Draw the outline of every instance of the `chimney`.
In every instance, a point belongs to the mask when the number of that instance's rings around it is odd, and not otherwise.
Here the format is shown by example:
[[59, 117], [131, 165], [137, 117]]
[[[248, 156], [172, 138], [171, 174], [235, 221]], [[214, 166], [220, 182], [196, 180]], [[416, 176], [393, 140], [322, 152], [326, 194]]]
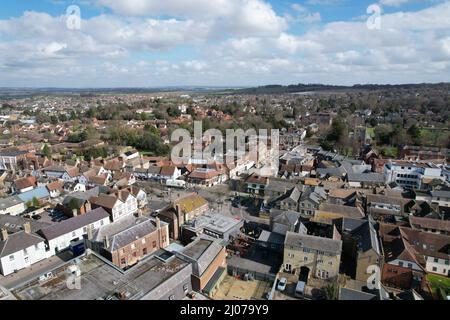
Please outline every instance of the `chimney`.
[[161, 228], [160, 218], [158, 217], [156, 217], [156, 228], [159, 229]]
[[89, 225], [87, 228], [87, 238], [88, 240], [92, 240], [93, 236], [93, 230], [92, 225]]
[[23, 224], [23, 229], [25, 233], [30, 234], [31, 232], [31, 224], [28, 222], [27, 222]]
[[77, 217], [78, 215], [78, 210], [77, 209], [73, 209], [72, 211], [73, 217]]
[[108, 249], [110, 245], [108, 236], [105, 236], [103, 243], [104, 244], [104, 248], [107, 249]]
[[91, 205], [89, 201], [86, 201], [85, 205], [86, 213], [92, 210]]
[[4, 229], [1, 229], [1, 241], [6, 241], [8, 238], [8, 232], [6, 228], [2, 228]]

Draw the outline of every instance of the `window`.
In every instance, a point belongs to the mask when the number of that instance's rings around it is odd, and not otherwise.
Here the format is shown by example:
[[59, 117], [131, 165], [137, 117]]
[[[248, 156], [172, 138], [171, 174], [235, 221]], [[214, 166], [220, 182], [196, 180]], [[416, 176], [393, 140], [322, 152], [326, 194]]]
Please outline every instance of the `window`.
[[126, 259], [124, 258], [121, 259], [121, 264], [124, 265], [126, 264]]
[[39, 250], [39, 244], [35, 244], [35, 246], [34, 246], [36, 251]]
[[437, 270], [437, 267], [433, 267], [432, 270], [434, 272], [438, 271]]
[[146, 239], [144, 237], [142, 240], [142, 244], [145, 244], [146, 243]]
[[143, 248], [143, 255], [147, 255], [147, 248]]
[[450, 260], [445, 260], [445, 264], [448, 265], [450, 265]]
[[291, 268], [292, 268], [290, 264], [285, 264], [285, 269], [287, 272], [291, 272]]
[[183, 291], [186, 292], [187, 292], [189, 288], [188, 284], [184, 284], [183, 287]]
[[439, 259], [438, 258], [434, 258], [434, 262], [437, 263], [439, 262]]
[[84, 227], [83, 230], [84, 233], [87, 233], [87, 227]]
[[155, 241], [153, 241], [153, 248], [156, 248], [157, 246], [157, 242]]
[[400, 267], [403, 267], [403, 262], [402, 261], [398, 261], [400, 262], [398, 263]]
[[304, 262], [307, 262], [308, 261], [308, 257], [305, 256], [304, 258]]
[[288, 253], [288, 257], [290, 258], [294, 258], [294, 254], [292, 253]]

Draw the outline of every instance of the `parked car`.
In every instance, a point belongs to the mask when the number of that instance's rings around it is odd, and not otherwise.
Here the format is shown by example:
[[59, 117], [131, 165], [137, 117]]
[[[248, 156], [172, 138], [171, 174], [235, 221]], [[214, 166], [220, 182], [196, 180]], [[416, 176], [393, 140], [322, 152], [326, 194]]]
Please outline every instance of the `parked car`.
[[278, 290], [283, 292], [286, 288], [287, 283], [287, 279], [285, 278], [281, 278], [278, 283], [277, 288]]
[[35, 220], [40, 220], [42, 217], [39, 215], [34, 215], [32, 218]]

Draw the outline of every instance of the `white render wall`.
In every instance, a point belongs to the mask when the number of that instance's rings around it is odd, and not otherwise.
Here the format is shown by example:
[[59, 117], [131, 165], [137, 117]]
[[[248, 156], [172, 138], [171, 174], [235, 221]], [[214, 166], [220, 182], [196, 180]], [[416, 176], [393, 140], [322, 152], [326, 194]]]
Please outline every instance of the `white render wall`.
[[19, 203], [11, 207], [7, 208], [4, 210], [0, 210], [0, 214], [15, 216], [16, 216], [22, 213], [26, 210], [25, 203], [21, 202], [23, 203]]
[[[431, 257], [427, 257], [426, 262], [426, 268], [427, 272], [429, 272], [439, 274], [446, 276], [450, 275], [450, 258], [447, 260], [438, 258], [438, 262], [435, 262], [435, 258]], [[433, 268], [437, 268], [434, 271]], [[446, 262], [449, 263], [449, 264], [446, 264]]]
[[[60, 251], [67, 249], [70, 245], [72, 241], [78, 238], [81, 240], [83, 236], [87, 234], [87, 230], [89, 226], [88, 224], [72, 232], [70, 232], [54, 239], [48, 240], [48, 250], [46, 253], [46, 257], [50, 257], [56, 255], [57, 250]], [[99, 228], [110, 223], [109, 216], [103, 219], [95, 222], [90, 225], [93, 229], [94, 230]]]
[[127, 199], [128, 200], [124, 203], [120, 200], [116, 202], [116, 204], [112, 210], [113, 221], [116, 221], [121, 218], [135, 213], [138, 211], [138, 205], [137, 201], [135, 197], [130, 195]]
[[[1, 258], [0, 268], [1, 272], [4, 276], [14, 273], [15, 270], [20, 270], [28, 267], [46, 258], [46, 254], [44, 240], [35, 246], [32, 246], [23, 250], [17, 252], [11, 255]], [[11, 260], [11, 256], [15, 257]]]

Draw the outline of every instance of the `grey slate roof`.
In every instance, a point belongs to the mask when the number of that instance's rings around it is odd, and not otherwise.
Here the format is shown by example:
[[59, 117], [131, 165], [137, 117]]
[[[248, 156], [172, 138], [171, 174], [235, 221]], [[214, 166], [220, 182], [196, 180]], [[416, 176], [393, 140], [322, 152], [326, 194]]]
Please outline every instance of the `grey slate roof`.
[[109, 217], [109, 214], [102, 208], [97, 208], [86, 213], [87, 214], [77, 216], [63, 221], [40, 230], [39, 233], [47, 240], [51, 240], [91, 224], [93, 223]]
[[380, 173], [348, 173], [347, 177], [349, 182], [368, 182], [379, 183], [383, 183], [385, 182], [385, 178], [384, 174]]
[[4, 210], [24, 202], [17, 196], [9, 196], [11, 197], [1, 198], [0, 201], [0, 210]]
[[327, 238], [318, 237], [310, 235], [299, 234], [291, 232], [287, 232], [285, 242], [285, 246], [289, 246], [297, 248], [307, 248], [315, 250], [324, 251], [328, 253], [334, 254], [336, 255], [341, 253], [342, 249], [342, 240], [335, 240]]
[[0, 241], [0, 258], [3, 257], [8, 256], [17, 252], [35, 245], [40, 243], [45, 240], [34, 234], [29, 234], [23, 231], [19, 232], [12, 234], [8, 235], [8, 239], [5, 241]]
[[[143, 220], [137, 220], [136, 219], [137, 223], [117, 233], [110, 236], [110, 247], [105, 249], [109, 250], [107, 251], [113, 252], [139, 239], [143, 238], [152, 233], [156, 231], [156, 221], [149, 219]], [[165, 222], [161, 222], [161, 226], [165, 224]]]

